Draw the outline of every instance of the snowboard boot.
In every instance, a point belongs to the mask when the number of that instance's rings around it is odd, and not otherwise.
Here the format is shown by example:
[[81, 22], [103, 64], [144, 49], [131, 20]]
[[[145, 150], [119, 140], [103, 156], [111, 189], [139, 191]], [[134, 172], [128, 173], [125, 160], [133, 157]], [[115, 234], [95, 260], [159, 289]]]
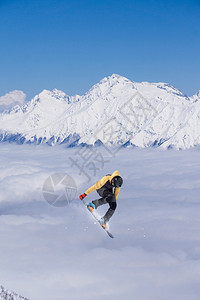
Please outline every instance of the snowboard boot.
[[108, 227], [104, 219], [105, 218], [101, 218], [99, 221], [99, 222], [103, 228], [104, 229], [108, 229]]
[[96, 208], [94, 204], [91, 202], [87, 205], [88, 210], [92, 213], [93, 213]]

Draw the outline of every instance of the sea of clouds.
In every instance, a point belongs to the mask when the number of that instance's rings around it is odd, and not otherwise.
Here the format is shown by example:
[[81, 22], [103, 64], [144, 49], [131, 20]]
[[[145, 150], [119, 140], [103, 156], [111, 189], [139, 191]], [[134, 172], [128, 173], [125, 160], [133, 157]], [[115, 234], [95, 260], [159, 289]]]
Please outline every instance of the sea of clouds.
[[[0, 284], [32, 300], [96, 299], [123, 300], [133, 299], [146, 300], [198, 300], [200, 293], [199, 279], [200, 275], [200, 203], [199, 199], [200, 189], [200, 149], [184, 151], [166, 151], [159, 149], [122, 149], [113, 157], [100, 147], [96, 150], [103, 153], [106, 162], [89, 180], [76, 166], [71, 164], [71, 158], [77, 158], [77, 149], [67, 149], [61, 146], [56, 147], [0, 144]], [[110, 230], [116, 238], [110, 239], [85, 209], [78, 196], [103, 176], [115, 170], [119, 170], [124, 180], [119, 196], [117, 209], [110, 222]], [[71, 204], [63, 207], [55, 207], [46, 202], [42, 193], [44, 182], [52, 174], [65, 172], [75, 179], [77, 187], [77, 196]], [[98, 197], [95, 191], [86, 198], [88, 202]], [[99, 215], [103, 214], [107, 206], [99, 208]]]

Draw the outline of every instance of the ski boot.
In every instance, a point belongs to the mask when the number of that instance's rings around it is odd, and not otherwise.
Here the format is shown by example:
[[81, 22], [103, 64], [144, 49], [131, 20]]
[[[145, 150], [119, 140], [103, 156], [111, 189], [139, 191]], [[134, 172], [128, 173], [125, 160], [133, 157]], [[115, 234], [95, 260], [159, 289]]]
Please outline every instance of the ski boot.
[[105, 218], [101, 218], [99, 221], [99, 222], [103, 229], [107, 230], [108, 228], [108, 227], [104, 219]]
[[94, 204], [91, 202], [87, 205], [88, 210], [92, 213], [93, 213], [95, 209], [96, 209]]

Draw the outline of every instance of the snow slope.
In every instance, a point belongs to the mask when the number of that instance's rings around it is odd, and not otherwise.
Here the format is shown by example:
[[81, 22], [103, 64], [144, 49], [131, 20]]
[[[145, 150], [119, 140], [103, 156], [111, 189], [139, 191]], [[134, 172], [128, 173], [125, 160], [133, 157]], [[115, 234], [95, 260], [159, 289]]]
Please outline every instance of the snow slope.
[[[62, 92], [55, 89], [52, 92], [45, 90], [24, 106], [16, 106], [8, 112], [5, 112], [0, 115], [0, 140], [21, 143], [47, 143], [51, 145], [58, 143], [64, 143], [69, 146], [82, 143], [93, 144], [97, 141], [106, 145], [115, 145], [132, 144], [140, 147], [159, 146], [166, 148], [173, 147], [177, 149], [186, 149], [200, 144], [200, 100], [199, 92], [194, 96], [189, 98], [180, 91], [168, 84], [162, 83], [151, 83], [145, 82], [139, 83], [133, 82], [119, 75], [114, 74], [105, 78], [95, 85], [84, 96], [69, 96]], [[109, 135], [106, 133], [110, 131]]]
[[1, 286], [0, 287], [0, 300], [27, 300], [29, 299], [20, 296], [13, 292], [11, 292], [5, 289]]
[[[0, 144], [0, 262], [0, 281], [3, 286], [9, 286], [19, 294], [25, 295], [32, 300], [92, 300], [128, 300], [132, 299], [147, 300], [199, 300], [200, 290], [199, 280], [200, 276], [200, 238], [199, 234], [200, 222], [199, 214], [200, 154], [198, 148], [182, 151], [164, 151], [160, 148], [152, 149], [125, 148], [120, 150], [113, 158], [105, 152], [103, 147], [97, 147], [105, 157], [106, 163], [102, 169], [97, 171], [90, 181], [76, 168], [71, 166], [70, 157], [77, 158], [77, 148], [67, 149], [63, 146], [49, 147], [45, 146]], [[110, 222], [110, 230], [116, 236], [111, 240], [94, 221], [79, 200], [78, 195], [104, 175], [117, 169], [120, 171], [124, 181], [118, 200], [118, 207]], [[77, 198], [68, 206], [57, 208], [50, 205], [44, 200], [42, 193], [43, 185], [48, 176], [57, 172], [65, 172], [69, 174], [75, 179], [77, 186]], [[87, 203], [98, 196], [95, 191], [86, 198]], [[109, 206], [105, 206], [98, 209], [101, 216]]]

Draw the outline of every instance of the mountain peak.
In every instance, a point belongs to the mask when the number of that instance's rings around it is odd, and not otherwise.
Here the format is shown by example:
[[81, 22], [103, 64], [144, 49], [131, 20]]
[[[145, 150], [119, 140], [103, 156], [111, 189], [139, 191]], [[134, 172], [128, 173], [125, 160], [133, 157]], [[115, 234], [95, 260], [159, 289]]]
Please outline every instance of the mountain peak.
[[34, 98], [35, 100], [35, 98], [39, 99], [43, 101], [47, 101], [62, 100], [69, 102], [70, 101], [70, 97], [64, 93], [65, 92], [59, 90], [55, 88], [55, 89], [52, 90], [52, 91], [44, 89], [41, 93]]
[[127, 78], [117, 74], [112, 74], [112, 75], [105, 77], [100, 81], [100, 83], [103, 82], [110, 81], [108, 82], [117, 83], [122, 82], [124, 81], [129, 82], [131, 81], [127, 79]]
[[200, 99], [200, 89], [196, 94]]
[[18, 295], [16, 293], [12, 292], [9, 291], [3, 288], [3, 286], [0, 286], [0, 299], [5, 300], [11, 299], [14, 300], [28, 300], [28, 299]]
[[97, 97], [105, 97], [106, 94], [115, 94], [120, 93], [120, 91], [126, 88], [134, 88], [132, 82], [126, 78], [117, 74], [113, 74], [110, 76], [104, 77], [100, 82], [92, 86], [92, 88], [84, 95], [86, 98], [90, 98], [92, 99]]
[[199, 102], [200, 98], [200, 90], [191, 97], [189, 98], [194, 102]]
[[[56, 143], [77, 144], [86, 143], [93, 144], [99, 139], [103, 144], [114, 145], [121, 144], [129, 142], [139, 147], [156, 146], [161, 146], [168, 147], [171, 145], [178, 148], [187, 148], [193, 145], [200, 144], [200, 136], [196, 130], [198, 123], [200, 129], [200, 122], [198, 106], [195, 102], [199, 100], [200, 91], [196, 94], [196, 100], [187, 97], [180, 91], [167, 83], [153, 83], [145, 82], [139, 83], [133, 82], [124, 77], [117, 74], [113, 74], [104, 78], [98, 83], [91, 88], [88, 92], [81, 96], [67, 96], [64, 92], [54, 89], [52, 91], [44, 90], [32, 100], [21, 108], [6, 114], [1, 114], [0, 119], [0, 141], [11, 141], [19, 143], [47, 143], [54, 146]], [[113, 127], [116, 135], [110, 136], [108, 140], [106, 135], [99, 136], [95, 137], [95, 133], [101, 128], [111, 120], [117, 120]], [[190, 99], [194, 101], [186, 101]]]

